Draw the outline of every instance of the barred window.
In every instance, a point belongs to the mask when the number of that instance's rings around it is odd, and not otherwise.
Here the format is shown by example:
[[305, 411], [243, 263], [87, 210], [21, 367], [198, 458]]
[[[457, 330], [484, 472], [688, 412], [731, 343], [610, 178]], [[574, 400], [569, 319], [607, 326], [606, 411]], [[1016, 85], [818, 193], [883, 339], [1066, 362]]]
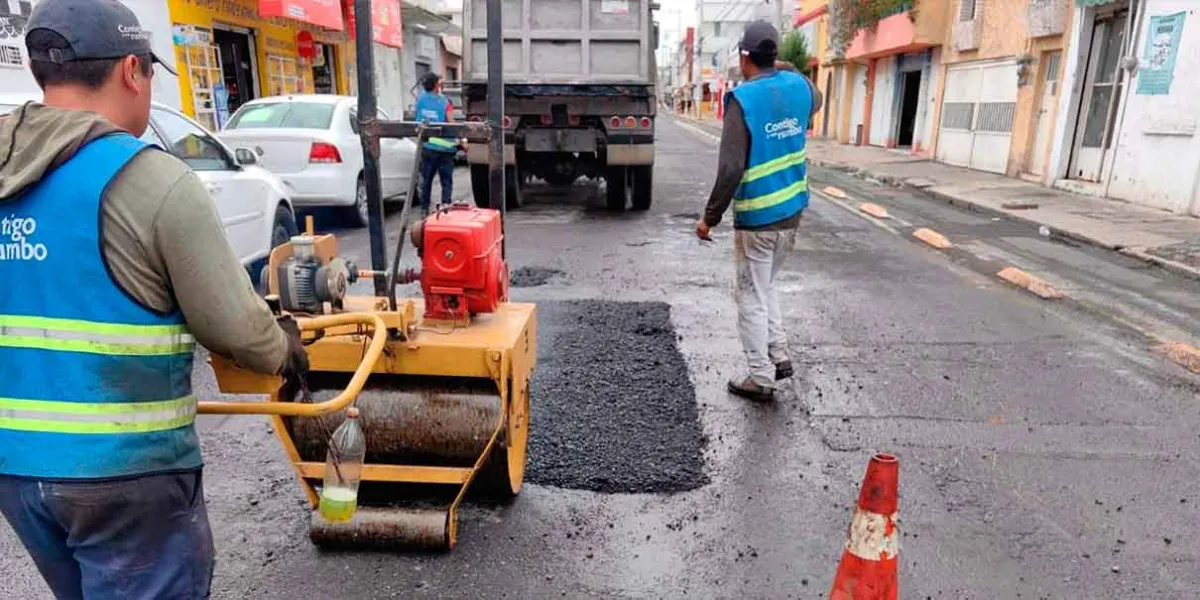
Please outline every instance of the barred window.
[[945, 128], [970, 130], [974, 114], [975, 104], [968, 102], [947, 102], [943, 105], [941, 117], [941, 125]]

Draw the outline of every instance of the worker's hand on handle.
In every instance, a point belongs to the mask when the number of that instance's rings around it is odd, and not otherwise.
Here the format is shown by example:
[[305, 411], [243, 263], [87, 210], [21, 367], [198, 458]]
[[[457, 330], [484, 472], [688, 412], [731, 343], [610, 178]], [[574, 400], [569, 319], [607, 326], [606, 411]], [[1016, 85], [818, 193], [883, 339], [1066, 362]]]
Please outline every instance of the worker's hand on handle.
[[303, 346], [300, 328], [298, 322], [288, 313], [277, 317], [277, 322], [280, 327], [288, 336], [288, 353], [281, 374], [285, 380], [280, 392], [280, 399], [289, 402], [294, 401], [297, 395], [304, 387], [304, 379], [310, 367], [307, 354]]
[[712, 241], [710, 227], [702, 217], [696, 224], [696, 234], [699, 239], [705, 241]]

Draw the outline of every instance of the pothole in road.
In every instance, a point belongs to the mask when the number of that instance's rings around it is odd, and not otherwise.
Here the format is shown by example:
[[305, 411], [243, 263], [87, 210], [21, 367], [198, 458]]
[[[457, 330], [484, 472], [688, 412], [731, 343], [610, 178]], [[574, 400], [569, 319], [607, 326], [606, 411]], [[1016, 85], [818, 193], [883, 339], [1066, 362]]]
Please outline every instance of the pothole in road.
[[538, 363], [532, 380], [528, 480], [535, 484], [608, 493], [669, 493], [695, 489], [709, 483], [704, 470], [703, 452], [706, 441], [699, 418], [694, 389], [670, 319], [670, 305], [659, 302], [583, 301], [543, 302], [538, 303]]
[[565, 275], [561, 270], [542, 267], [521, 267], [511, 272], [510, 277], [510, 286], [517, 288], [535, 287], [546, 285], [553, 278]]

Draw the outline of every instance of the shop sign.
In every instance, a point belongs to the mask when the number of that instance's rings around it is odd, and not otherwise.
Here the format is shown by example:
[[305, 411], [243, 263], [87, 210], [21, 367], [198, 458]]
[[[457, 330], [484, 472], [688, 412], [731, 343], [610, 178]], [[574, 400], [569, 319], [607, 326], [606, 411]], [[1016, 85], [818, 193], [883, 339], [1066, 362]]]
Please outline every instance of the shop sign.
[[292, 19], [326, 28], [340, 31], [344, 28], [341, 9], [339, 0], [259, 0], [259, 14], [265, 17], [278, 17]]
[[302, 58], [313, 59], [316, 55], [316, 48], [313, 36], [311, 31], [303, 30], [297, 33], [296, 40], [296, 54]]
[[1145, 44], [1143, 68], [1139, 69], [1137, 91], [1138, 95], [1168, 95], [1170, 89], [1178, 50], [1185, 19], [1187, 13], [1182, 11], [1175, 14], [1152, 16]]
[[[388, 46], [398, 48], [403, 48], [403, 38], [400, 0], [375, 0], [372, 4], [372, 37], [375, 42]], [[347, 18], [351, 41], [355, 39], [356, 30], [353, 0], [347, 0]]]
[[197, 46], [201, 44], [200, 34], [194, 25], [174, 25], [172, 28], [172, 40], [175, 45], [183, 47]]

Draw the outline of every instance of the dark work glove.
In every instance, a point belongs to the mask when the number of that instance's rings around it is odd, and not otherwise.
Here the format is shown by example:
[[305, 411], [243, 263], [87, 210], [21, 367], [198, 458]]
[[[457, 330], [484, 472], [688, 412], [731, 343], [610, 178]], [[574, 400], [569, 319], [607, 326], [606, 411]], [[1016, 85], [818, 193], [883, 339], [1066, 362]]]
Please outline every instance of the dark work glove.
[[288, 402], [295, 401], [297, 395], [302, 389], [304, 385], [304, 379], [309, 369], [309, 360], [303, 345], [299, 326], [295, 319], [290, 315], [285, 314], [277, 318], [277, 322], [281, 329], [288, 335], [288, 353], [281, 374], [285, 380], [280, 392], [280, 400]]

